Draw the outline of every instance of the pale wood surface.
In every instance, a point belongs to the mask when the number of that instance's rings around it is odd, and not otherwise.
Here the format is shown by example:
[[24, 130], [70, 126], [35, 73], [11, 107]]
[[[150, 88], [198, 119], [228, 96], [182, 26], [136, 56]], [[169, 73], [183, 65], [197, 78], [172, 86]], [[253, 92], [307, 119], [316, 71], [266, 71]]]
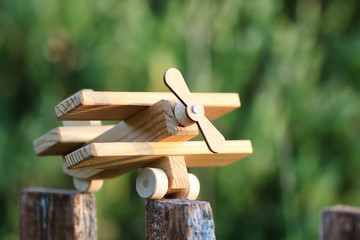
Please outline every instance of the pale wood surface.
[[242, 140], [240, 141], [226, 141], [224, 151], [220, 154], [211, 153], [208, 149], [205, 142], [201, 141], [177, 142], [144, 142], [132, 143], [128, 142], [114, 143], [92, 143], [65, 156], [66, 163], [69, 168], [99, 169], [114, 168], [140, 168], [145, 166], [152, 161], [168, 156], [184, 156], [187, 167], [198, 167], [225, 166], [238, 160], [252, 153], [252, 148], [250, 140]]
[[181, 199], [196, 200], [200, 192], [200, 182], [198, 178], [193, 174], [192, 173], [188, 173], [188, 185], [186, 189], [180, 190], [172, 193], [166, 194], [166, 198], [171, 199], [176, 199], [174, 198]]
[[168, 179], [166, 173], [162, 170], [163, 169], [146, 167], [142, 169], [140, 173], [138, 175], [136, 181], [136, 189], [140, 197], [147, 199], [160, 199], [164, 197], [168, 189]]
[[175, 105], [174, 114], [178, 122], [183, 126], [188, 126], [194, 124], [194, 121], [190, 119], [186, 112], [187, 112], [187, 107], [181, 102], [179, 102]]
[[187, 169], [184, 157], [182, 156], [170, 156], [168, 157], [162, 158], [149, 164], [148, 167], [157, 168], [159, 168], [163, 170], [166, 174], [168, 178], [169, 184], [167, 192], [167, 194], [173, 194], [173, 193], [182, 191], [187, 189], [189, 184], [188, 175]]
[[[75, 177], [73, 179], [73, 183], [76, 189], [77, 190], [81, 192], [93, 193], [97, 192], [101, 189], [103, 185], [103, 181], [102, 179], [90, 180], [82, 179]], [[82, 170], [85, 171], [89, 171], [87, 170]]]
[[360, 239], [360, 207], [354, 207], [338, 205], [330, 208], [325, 208], [322, 213], [321, 223], [320, 230], [320, 240], [351, 240]]
[[38, 138], [33, 142], [34, 149], [36, 154], [40, 156], [49, 155], [64, 155], [69, 153], [89, 142], [93, 139], [97, 137], [107, 131], [113, 127], [113, 125], [101, 126], [69, 126], [64, 127], [58, 127]]
[[[62, 168], [64, 173], [72, 177], [80, 179], [85, 179], [90, 180], [95, 176], [97, 176], [103, 174], [104, 170], [102, 169], [68, 169], [66, 162], [64, 157], [61, 157], [62, 161]], [[95, 179], [101, 179], [101, 177], [97, 178]]]
[[114, 127], [91, 141], [92, 142], [124, 142], [159, 141], [186, 141], [191, 139], [198, 135], [198, 130], [196, 125], [185, 127], [180, 126], [176, 120], [172, 109], [175, 107], [175, 102], [172, 102], [164, 100], [160, 100], [159, 102], [155, 103], [151, 106], [118, 124]]
[[203, 116], [204, 117], [199, 118], [199, 121], [197, 122], [198, 126], [209, 149], [210, 150], [214, 153], [220, 153], [224, 151], [225, 145], [225, 139], [223, 136], [207, 118]]
[[[138, 112], [152, 105], [162, 99], [176, 101], [178, 101], [175, 95], [170, 92], [104, 92], [88, 90], [82, 90], [66, 99], [60, 103], [55, 107], [56, 114], [59, 120], [123, 120], [128, 118]], [[237, 93], [192, 93], [192, 97], [194, 101], [202, 103], [205, 109], [205, 113], [208, 119], [213, 120], [218, 118], [240, 107], [240, 101]]]
[[164, 199], [160, 200], [146, 200], [145, 207], [145, 213], [146, 217], [145, 221], [146, 237], [147, 240], [168, 239], [173, 239], [192, 240], [196, 239], [211, 240], [215, 239], [215, 228], [211, 206], [208, 202], [177, 199]]
[[[86, 124], [97, 124], [94, 126], [79, 126], [80, 123], [84, 124], [85, 121], [64, 121], [68, 127], [58, 127], [40, 137], [33, 142], [34, 148], [37, 155], [65, 155], [90, 142], [106, 142], [125, 141], [129, 142], [136, 141], [187, 141], [198, 135], [198, 130], [195, 124], [187, 127], [183, 127], [179, 125], [174, 116], [173, 109], [176, 103], [163, 100], [154, 104], [150, 107], [134, 115], [128, 119], [116, 125], [99, 126], [96, 121], [90, 121]], [[72, 123], [78, 125], [74, 127], [70, 126]]]
[[[186, 141], [198, 135], [198, 130], [196, 124], [186, 127], [180, 126], [175, 119], [173, 109], [176, 103], [162, 100], [138, 113], [105, 132], [103, 134], [92, 140], [92, 142], [124, 141], [129, 142], [152, 141]], [[108, 169], [104, 171], [100, 169], [87, 169], [87, 171], [83, 171], [83, 169], [67, 169], [67, 166], [63, 160], [63, 166], [64, 172], [74, 177], [85, 179], [94, 179], [113, 178], [133, 170], [132, 166], [122, 166], [121, 168], [113, 169]]]
[[[170, 68], [165, 72], [164, 77], [164, 81], [167, 86], [177, 97], [186, 107], [182, 108], [187, 111], [186, 112], [187, 117], [196, 122], [209, 148], [212, 152], [217, 153], [221, 152], [224, 148], [225, 140], [223, 136], [213, 125], [205, 116], [205, 112], [204, 108], [201, 103], [194, 101], [192, 95], [189, 90], [187, 85], [181, 73], [178, 69], [174, 68]], [[175, 115], [180, 123], [186, 126], [188, 122], [183, 114], [179, 113], [179, 111], [175, 111]], [[178, 108], [175, 109], [178, 110]]]
[[55, 190], [45, 189], [26, 189], [21, 192], [19, 204], [19, 240], [47, 239], [58, 240], [97, 240], [97, 228], [96, 207], [95, 196], [92, 194], [84, 194], [74, 191]]
[[[131, 117], [118, 124], [113, 128], [96, 138], [91, 142], [107, 142], [111, 141], [122, 142], [139, 142], [152, 141], [169, 142], [167, 141], [176, 142], [181, 142], [189, 140], [198, 135], [198, 130], [196, 125], [185, 127], [180, 126], [176, 120], [172, 109], [175, 107], [175, 102], [163, 100], [161, 100], [142, 111], [137, 113]], [[113, 169], [109, 169], [87, 177], [92, 179], [107, 178], [113, 178], [133, 170], [132, 166], [123, 165], [121, 168]]]
[[188, 175], [189, 181], [189, 187], [187, 192], [186, 193], [184, 198], [191, 200], [196, 200], [199, 194], [200, 190], [200, 183], [197, 177], [193, 174], [189, 173]]
[[101, 126], [102, 124], [102, 122], [100, 121], [62, 121], [63, 126], [73, 126], [71, 127], [78, 126]]
[[193, 98], [187, 85], [181, 73], [178, 69], [174, 68], [170, 68], [165, 72], [164, 77], [164, 81], [166, 85], [177, 97], [185, 106], [187, 106], [193, 103]]
[[[73, 182], [76, 189], [82, 192], [96, 192], [100, 190], [103, 183], [103, 179], [98, 179], [94, 180], [88, 179], [92, 176], [99, 174], [105, 170], [95, 169], [69, 169], [66, 167], [65, 160], [63, 156], [69, 152], [62, 151], [65, 150], [60, 146], [64, 143], [60, 141], [57, 148], [58, 152], [62, 155], [61, 157], [63, 169], [63, 172], [68, 175], [73, 177]], [[60, 140], [65, 140], [68, 144], [72, 143], [74, 145], [71, 147], [77, 147], [75, 148], [81, 147], [77, 144], [82, 144], [81, 146], [103, 132], [95, 135], [89, 136], [89, 132], [81, 131], [81, 133], [76, 132], [72, 132], [64, 137], [60, 138]], [[101, 121], [62, 121], [63, 125], [71, 127], [72, 126], [76, 126], [80, 129], [86, 129], [86, 127], [92, 129], [95, 127], [101, 129]], [[89, 137], [84, 139], [80, 142], [76, 142], [79, 140], [79, 136], [85, 136]], [[106, 131], [108, 128], [112, 128], [112, 126], [107, 126], [104, 130]]]

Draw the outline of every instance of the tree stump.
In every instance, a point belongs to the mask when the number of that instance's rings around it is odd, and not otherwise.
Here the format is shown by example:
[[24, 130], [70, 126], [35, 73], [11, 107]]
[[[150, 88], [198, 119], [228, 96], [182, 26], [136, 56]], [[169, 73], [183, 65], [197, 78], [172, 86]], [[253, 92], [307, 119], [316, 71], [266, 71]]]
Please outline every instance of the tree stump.
[[21, 192], [19, 207], [19, 211], [20, 231], [19, 235], [21, 240], [47, 239], [58, 240], [88, 239], [97, 240], [97, 229], [96, 206], [95, 196], [92, 194], [81, 193], [74, 191], [56, 190], [32, 188], [33, 189], [26, 189]]
[[181, 199], [164, 199], [160, 200], [146, 200], [145, 208], [146, 212], [146, 221], [145, 225], [146, 231], [146, 240], [161, 239], [205, 239], [210, 240], [215, 238], [213, 215], [211, 207], [209, 203], [204, 201], [197, 201]]
[[338, 205], [333, 207], [324, 209], [322, 213], [322, 221], [320, 231], [320, 240], [351, 240], [360, 239], [360, 208], [353, 207], [347, 206]]

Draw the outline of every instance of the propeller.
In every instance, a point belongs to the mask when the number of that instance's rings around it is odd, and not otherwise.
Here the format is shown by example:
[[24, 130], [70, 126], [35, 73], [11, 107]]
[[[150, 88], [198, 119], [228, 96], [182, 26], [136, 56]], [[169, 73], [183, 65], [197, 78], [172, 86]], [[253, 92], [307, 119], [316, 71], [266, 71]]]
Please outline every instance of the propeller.
[[[169, 68], [164, 74], [164, 80], [165, 84], [174, 94], [180, 101], [183, 105], [183, 108], [186, 114], [189, 119], [197, 124], [210, 151], [214, 153], [218, 153], [222, 152], [225, 146], [225, 138], [206, 117], [203, 105], [194, 101], [193, 101], [191, 93], [181, 73], [178, 69], [174, 68]], [[183, 121], [179, 121], [180, 123]]]

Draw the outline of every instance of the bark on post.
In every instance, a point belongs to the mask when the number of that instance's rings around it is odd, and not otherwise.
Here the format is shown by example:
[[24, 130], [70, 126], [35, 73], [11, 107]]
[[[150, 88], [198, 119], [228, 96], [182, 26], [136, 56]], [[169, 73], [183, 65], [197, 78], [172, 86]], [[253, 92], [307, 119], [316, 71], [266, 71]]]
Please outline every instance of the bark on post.
[[95, 197], [93, 194], [81, 193], [74, 191], [56, 190], [33, 188], [22, 190], [20, 197], [19, 210], [20, 232], [19, 231], [20, 240], [49, 239], [55, 240], [60, 239], [75, 240], [86, 239], [97, 240], [97, 229], [96, 206]]
[[338, 205], [336, 206], [324, 209], [322, 213], [322, 221], [320, 229], [320, 240], [351, 240], [360, 239], [360, 208], [353, 207], [347, 206]]
[[146, 221], [145, 225], [146, 229], [146, 240], [161, 239], [205, 239], [210, 240], [215, 238], [213, 215], [211, 207], [209, 203], [204, 201], [195, 201], [180, 199], [165, 199], [161, 200], [146, 200], [145, 208], [146, 212]]

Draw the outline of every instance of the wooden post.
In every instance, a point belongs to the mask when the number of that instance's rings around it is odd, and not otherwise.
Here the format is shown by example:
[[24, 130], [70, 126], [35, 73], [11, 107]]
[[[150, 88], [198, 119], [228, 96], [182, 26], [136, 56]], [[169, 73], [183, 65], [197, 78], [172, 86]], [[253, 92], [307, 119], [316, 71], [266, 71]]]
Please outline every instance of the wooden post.
[[23, 190], [20, 196], [19, 211], [20, 231], [19, 235], [21, 240], [47, 239], [58, 240], [75, 240], [88, 239], [97, 240], [97, 228], [96, 207], [95, 196], [92, 194], [81, 193], [74, 191], [56, 190], [33, 188]]
[[322, 213], [322, 221], [320, 229], [320, 240], [351, 240], [360, 239], [360, 208], [353, 207], [347, 206], [338, 205], [330, 208], [325, 208]]
[[199, 201], [180, 199], [164, 199], [160, 200], [146, 200], [145, 208], [146, 214], [146, 220], [145, 224], [146, 232], [146, 240], [161, 239], [205, 239], [210, 240], [215, 238], [213, 215], [211, 207], [209, 203], [204, 201]]

